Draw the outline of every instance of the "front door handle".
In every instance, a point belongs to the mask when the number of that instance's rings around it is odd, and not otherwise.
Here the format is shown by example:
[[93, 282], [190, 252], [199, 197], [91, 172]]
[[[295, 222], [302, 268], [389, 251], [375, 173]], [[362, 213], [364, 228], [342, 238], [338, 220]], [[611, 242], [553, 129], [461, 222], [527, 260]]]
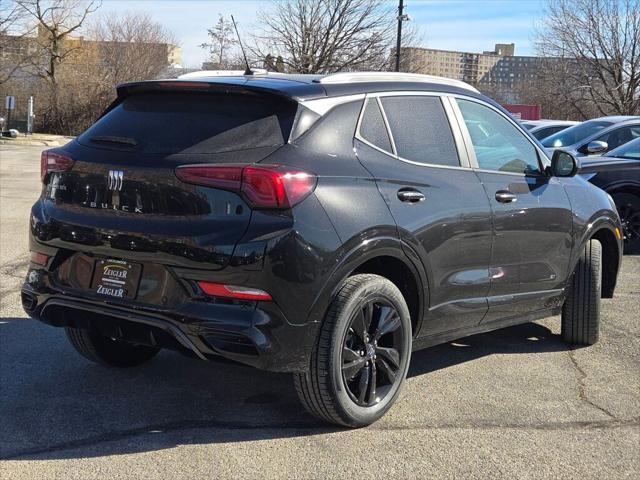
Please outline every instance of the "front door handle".
[[397, 195], [400, 201], [410, 203], [417, 203], [425, 200], [425, 195], [419, 191], [415, 189], [410, 189], [402, 189], [397, 192]]
[[513, 193], [507, 190], [498, 190], [495, 194], [495, 198], [498, 202], [505, 203], [512, 203], [517, 201], [517, 196]]

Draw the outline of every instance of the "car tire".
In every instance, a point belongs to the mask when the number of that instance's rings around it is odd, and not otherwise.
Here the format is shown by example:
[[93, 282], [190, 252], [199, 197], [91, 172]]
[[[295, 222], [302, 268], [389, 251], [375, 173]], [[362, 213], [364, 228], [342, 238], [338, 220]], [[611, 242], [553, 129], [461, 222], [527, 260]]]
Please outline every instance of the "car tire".
[[561, 325], [561, 334], [564, 341], [572, 345], [592, 345], [598, 341], [601, 291], [602, 265], [602, 254], [600, 242], [593, 239], [587, 242], [579, 259], [571, 280], [562, 310]]
[[155, 356], [160, 349], [143, 345], [135, 345], [100, 335], [96, 332], [88, 330], [65, 327], [67, 336], [72, 346], [84, 357], [93, 362], [104, 366], [121, 368], [134, 367], [145, 363]]
[[294, 383], [301, 402], [311, 414], [329, 423], [355, 428], [370, 425], [386, 413], [399, 395], [407, 373], [411, 352], [411, 319], [405, 299], [397, 287], [386, 278], [371, 274], [358, 274], [346, 279], [334, 299], [324, 318], [317, 343], [312, 353], [308, 372], [294, 374]]
[[612, 196], [622, 222], [624, 239], [624, 254], [635, 254], [640, 253], [640, 196], [630, 193], [615, 193]]

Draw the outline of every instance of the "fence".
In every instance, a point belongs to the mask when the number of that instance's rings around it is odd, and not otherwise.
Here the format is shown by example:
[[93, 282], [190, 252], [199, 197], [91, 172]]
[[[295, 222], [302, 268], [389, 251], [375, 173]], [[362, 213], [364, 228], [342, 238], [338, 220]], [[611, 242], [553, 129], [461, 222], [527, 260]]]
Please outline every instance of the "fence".
[[[27, 132], [27, 122], [29, 98], [33, 96], [34, 102], [34, 106], [37, 106], [39, 94], [37, 83], [24, 80], [13, 80], [4, 84], [0, 84], [0, 116], [5, 119], [4, 129], [14, 128], [18, 130], [22, 133]], [[8, 113], [5, 107], [5, 99], [9, 94], [15, 98], [15, 107], [11, 114], [11, 124], [7, 126]], [[36, 116], [35, 121], [34, 130], [35, 132], [38, 124], [38, 119]]]

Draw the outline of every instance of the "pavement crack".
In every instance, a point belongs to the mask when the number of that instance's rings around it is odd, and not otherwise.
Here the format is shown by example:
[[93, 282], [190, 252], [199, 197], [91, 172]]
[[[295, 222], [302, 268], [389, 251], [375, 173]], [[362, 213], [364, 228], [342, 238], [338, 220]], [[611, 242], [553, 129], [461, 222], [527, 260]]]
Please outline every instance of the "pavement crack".
[[576, 348], [570, 348], [567, 352], [576, 376], [576, 380], [578, 385], [578, 396], [580, 400], [603, 413], [613, 420], [619, 420], [614, 414], [607, 409], [597, 404], [588, 397], [586, 393], [586, 388], [585, 381], [587, 377], [587, 374], [579, 364], [574, 353]]

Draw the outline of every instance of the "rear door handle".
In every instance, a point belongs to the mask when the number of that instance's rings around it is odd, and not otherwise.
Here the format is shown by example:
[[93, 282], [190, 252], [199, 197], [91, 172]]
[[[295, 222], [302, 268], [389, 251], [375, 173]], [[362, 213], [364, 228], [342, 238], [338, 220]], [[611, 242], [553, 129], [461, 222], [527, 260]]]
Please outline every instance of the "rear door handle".
[[495, 193], [495, 198], [498, 202], [505, 203], [512, 203], [517, 201], [517, 196], [511, 192], [507, 190], [500, 190]]
[[417, 203], [425, 200], [425, 195], [419, 191], [415, 189], [411, 189], [402, 189], [397, 192], [397, 195], [400, 201], [408, 203]]

